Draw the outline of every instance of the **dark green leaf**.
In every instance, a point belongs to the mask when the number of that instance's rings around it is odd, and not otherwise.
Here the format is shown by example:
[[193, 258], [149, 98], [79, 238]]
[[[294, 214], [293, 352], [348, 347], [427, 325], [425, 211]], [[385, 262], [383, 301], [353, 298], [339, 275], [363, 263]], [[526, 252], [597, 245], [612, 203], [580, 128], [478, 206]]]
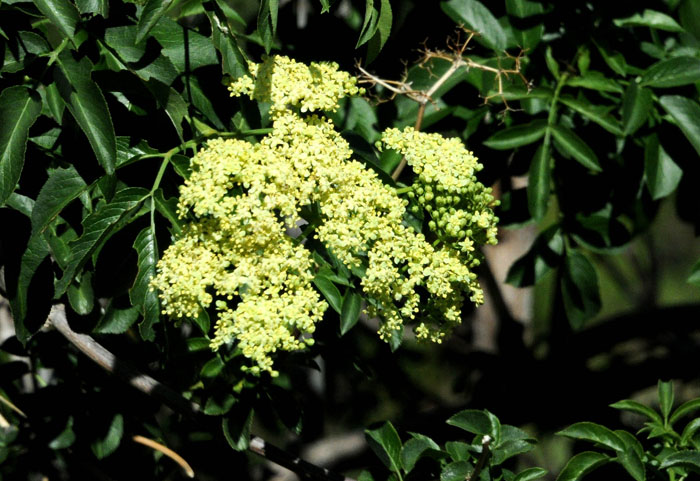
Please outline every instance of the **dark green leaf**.
[[552, 132], [555, 142], [562, 150], [570, 155], [581, 164], [588, 169], [598, 172], [602, 171], [597, 157], [594, 151], [577, 135], [570, 129], [561, 125], [552, 125]]
[[549, 152], [544, 145], [540, 145], [535, 154], [529, 170], [527, 192], [529, 212], [535, 220], [541, 220], [546, 215], [550, 191], [550, 177], [551, 165]]
[[398, 434], [392, 424], [387, 421], [378, 428], [365, 430], [365, 432], [368, 443], [372, 449], [389, 470], [396, 473], [400, 472], [401, 466], [401, 441]]
[[473, 467], [471, 463], [463, 460], [450, 463], [443, 468], [440, 475], [440, 481], [464, 481], [465, 479], [469, 479], [469, 475], [473, 472]]
[[564, 251], [564, 241], [558, 225], [554, 225], [542, 232], [533, 244], [529, 251], [515, 262], [509, 270], [506, 280], [507, 283], [518, 287], [530, 286], [538, 282], [553, 268], [559, 265]]
[[204, 351], [210, 349], [210, 340], [205, 337], [198, 337], [194, 338], [189, 338], [186, 340], [187, 346], [187, 351], [191, 353]]
[[[642, 459], [643, 457], [643, 451], [637, 440], [630, 434], [624, 431], [614, 431], [625, 443], [627, 445], [623, 451], [618, 452], [617, 459], [620, 463], [635, 481], [646, 481], [646, 470]], [[629, 443], [624, 439], [628, 436], [631, 438]]]
[[507, 39], [504, 31], [498, 21], [488, 9], [483, 4], [476, 0], [450, 0], [446, 2], [441, 2], [441, 8], [453, 21], [479, 33], [480, 36], [476, 37], [477, 41], [494, 50], [500, 51], [506, 48]]
[[46, 102], [53, 117], [56, 122], [60, 124], [62, 122], [62, 118], [65, 107], [65, 103], [61, 97], [58, 89], [55, 82], [51, 82], [45, 89], [46, 93]]
[[589, 422], [581, 422], [572, 425], [563, 430], [556, 433], [558, 435], [580, 440], [584, 440], [592, 442], [617, 451], [625, 451], [625, 443], [613, 431], [606, 427], [601, 425]]
[[227, 441], [232, 448], [237, 451], [243, 451], [247, 449], [250, 443], [251, 429], [254, 413], [252, 409], [239, 406], [231, 410], [228, 415], [222, 419], [222, 425], [223, 433]]
[[554, 77], [555, 79], [559, 79], [560, 75], [560, 71], [559, 67], [558, 62], [554, 59], [551, 46], [547, 46], [545, 53], [545, 61], [548, 68], [550, 72]]
[[22, 171], [29, 129], [35, 122], [41, 111], [41, 101], [39, 95], [21, 86], [14, 86], [4, 89], [0, 95], [0, 205], [4, 204], [13, 192], [19, 180]]
[[374, 35], [378, 27], [377, 22], [379, 14], [374, 5], [374, 0], [366, 0], [365, 15], [363, 24], [358, 41], [355, 48], [358, 48], [362, 45], [370, 40]]
[[672, 425], [676, 423], [680, 419], [685, 416], [694, 412], [700, 410], [700, 399], [694, 399], [684, 403], [675, 410], [669, 419], [669, 424]]
[[683, 28], [671, 17], [661, 12], [649, 9], [645, 9], [642, 14], [636, 13], [629, 17], [621, 19], [616, 19], [613, 21], [616, 26], [621, 27], [638, 27], [636, 26], [647, 27], [672, 32], [682, 32]]
[[657, 135], [654, 134], [646, 139], [645, 150], [645, 180], [653, 199], [658, 200], [668, 195], [674, 191], [678, 185], [683, 175], [683, 171], [670, 157], [659, 143]]
[[534, 447], [532, 442], [520, 439], [522, 440], [509, 440], [501, 443], [493, 449], [493, 454], [492, 452], [493, 459], [492, 461], [493, 465], [498, 465], [515, 456], [521, 454], [531, 451]]
[[615, 81], [606, 77], [600, 72], [589, 70], [583, 75], [567, 79], [566, 85], [573, 87], [580, 87], [603, 92], [622, 93], [624, 89]]
[[581, 479], [587, 474], [593, 471], [599, 467], [610, 462], [611, 458], [605, 454], [594, 452], [584, 452], [578, 454], [569, 460], [556, 479], [556, 481], [577, 481]]
[[635, 401], [629, 400], [624, 400], [611, 404], [610, 406], [616, 409], [629, 411], [645, 416], [650, 419], [650, 420], [659, 424], [662, 424], [662, 420], [659, 414], [652, 409], [642, 404]]
[[353, 288], [347, 288], [342, 301], [340, 320], [340, 328], [341, 336], [345, 334], [358, 322], [361, 311], [362, 298]]
[[369, 41], [366, 61], [369, 63], [374, 60], [384, 46], [390, 35], [391, 31], [393, 18], [390, 0], [381, 0], [381, 4], [377, 24], [377, 30]]
[[75, 442], [76, 438], [75, 432], [73, 431], [73, 427], [74, 421], [72, 416], [68, 418], [67, 423], [64, 429], [61, 433], [48, 443], [48, 447], [53, 450], [64, 449], [69, 447]]
[[624, 134], [618, 121], [609, 115], [610, 108], [590, 104], [588, 101], [584, 101], [565, 96], [561, 96], [559, 100], [562, 103], [578, 113], [599, 125], [609, 132], [620, 137]]
[[135, 323], [139, 316], [139, 312], [137, 308], [133, 306], [125, 308], [119, 308], [114, 305], [114, 300], [108, 306], [104, 314], [100, 319], [97, 325], [93, 330], [94, 333], [101, 334], [121, 334], [125, 332]]
[[343, 299], [338, 289], [330, 279], [322, 275], [316, 275], [313, 281], [314, 284], [335, 311], [340, 314], [342, 311], [342, 307]]
[[536, 120], [526, 124], [518, 125], [504, 129], [494, 134], [484, 141], [483, 144], [493, 149], [500, 150], [508, 150], [535, 142], [544, 136], [547, 128], [547, 122], [544, 120]]
[[229, 393], [226, 393], [222, 395], [214, 395], [208, 398], [204, 408], [204, 414], [209, 415], [220, 416], [225, 414], [231, 410], [236, 401], [233, 395]]
[[276, 34], [278, 10], [278, 0], [261, 0], [257, 20], [257, 31], [263, 43], [266, 53], [270, 52], [274, 38]]
[[232, 79], [237, 79], [248, 72], [247, 62], [245, 56], [232, 36], [228, 27], [224, 30], [218, 17], [212, 12], [206, 12], [210, 19], [212, 31], [212, 40], [213, 44], [220, 53], [222, 58], [222, 72], [231, 76]]
[[133, 286], [128, 293], [132, 304], [138, 308], [143, 317], [143, 321], [138, 325], [143, 340], [152, 340], [156, 337], [152, 326], [158, 322], [160, 313], [160, 303], [157, 292], [150, 287], [150, 281], [156, 274], [156, 266], [158, 259], [158, 251], [156, 239], [155, 225], [152, 224], [140, 231], [135, 240], [133, 246], [138, 256], [138, 273]]
[[76, 27], [79, 20], [79, 12], [71, 1], [64, 0], [32, 0], [41, 13], [45, 15], [59, 30], [72, 40], [74, 39]]
[[506, 10], [508, 14], [520, 18], [526, 18], [543, 13], [544, 12], [544, 8], [542, 4], [538, 2], [529, 0], [506, 0]]
[[623, 130], [624, 134], [628, 135], [633, 133], [646, 122], [652, 107], [652, 93], [650, 90], [640, 86], [632, 81], [624, 93], [623, 100], [623, 111], [622, 109]]
[[108, 18], [109, 12], [109, 0], [76, 0], [76, 5], [80, 13], [83, 14], [89, 13], [99, 15], [104, 18]]
[[458, 441], [448, 441], [445, 445], [445, 450], [451, 457], [455, 461], [467, 460], [471, 459], [472, 455], [472, 446], [464, 442]]
[[183, 221], [178, 217], [177, 210], [178, 200], [174, 197], [165, 200], [162, 189], [159, 189], [154, 192], [153, 200], [155, 203], [156, 211], [168, 220], [169, 220], [174, 232], [178, 233], [182, 231], [182, 225]]
[[597, 45], [598, 49], [606, 64], [616, 73], [624, 77], [627, 73], [628, 67], [624, 57], [621, 53], [617, 52], [610, 52], [605, 48], [600, 45]]
[[124, 429], [123, 416], [120, 414], [116, 414], [113, 419], [110, 425], [107, 433], [104, 438], [96, 440], [91, 443], [91, 448], [93, 452], [98, 459], [102, 459], [110, 455], [119, 447], [123, 434]]
[[525, 470], [519, 473], [512, 481], [532, 481], [543, 477], [549, 472], [542, 468], [537, 467], [533, 467]]
[[154, 55], [146, 49], [146, 44], [136, 44], [136, 26], [130, 25], [107, 28], [105, 32], [104, 42], [117, 52], [121, 61], [126, 62], [126, 66], [122, 63], [120, 69], [128, 68], [140, 78], [146, 81], [152, 78], [157, 80], [168, 86], [178, 77], [178, 72], [172, 62], [165, 55]]
[[464, 410], [454, 415], [447, 420], [448, 424], [458, 427], [468, 432], [479, 435], [490, 435], [492, 439], [497, 441], [500, 436], [500, 424], [496, 418], [487, 411], [475, 410]]
[[699, 259], [694, 265], [691, 270], [691, 272], [687, 280], [687, 282], [696, 286], [700, 287], [700, 261]]
[[10, 304], [17, 337], [23, 344], [27, 342], [32, 335], [41, 328], [43, 324], [43, 319], [38, 326], [32, 327], [26, 325], [27, 317], [29, 310], [27, 301], [32, 282], [37, 272], [49, 253], [49, 247], [43, 236], [38, 235], [30, 237], [27, 247], [22, 256], [16, 291], [15, 296], [10, 299]]
[[423, 455], [426, 451], [433, 450], [440, 450], [439, 446], [431, 439], [426, 437], [415, 438], [415, 437], [406, 442], [401, 450], [401, 464], [406, 473], [411, 471], [417, 462]]
[[661, 413], [664, 419], [667, 420], [673, 406], [674, 399], [673, 386], [672, 381], [664, 382], [659, 379], [657, 387]]
[[642, 76], [641, 85], [658, 88], [664, 88], [681, 86], [691, 84], [700, 81], [700, 59], [695, 57], [675, 57], [657, 62], [646, 70]]
[[49, 176], [38, 195], [31, 215], [32, 221], [32, 235], [36, 235], [42, 233], [46, 228], [70, 202], [74, 200], [87, 189], [87, 186], [74, 167], [70, 166], [66, 168], [59, 168], [49, 172]]
[[685, 97], [675, 95], [673, 96], [664, 96], [660, 98], [660, 103], [665, 110], [674, 120], [698, 153], [700, 155], [700, 106], [694, 101]]
[[155, 26], [172, 2], [172, 0], [148, 0], [141, 12], [137, 25], [137, 30], [134, 43], [139, 43], [147, 36], [151, 29]]
[[208, 378], [212, 378], [218, 376], [224, 368], [224, 363], [220, 357], [216, 356], [205, 363], [202, 368], [200, 372], [200, 376]]
[[203, 66], [219, 64], [215, 48], [210, 39], [191, 29], [184, 27], [164, 15], [151, 30], [151, 35], [156, 38], [159, 44], [163, 47], [161, 53], [170, 59], [175, 68], [180, 72], [191, 71]]
[[82, 275], [78, 285], [72, 284], [68, 287], [67, 294], [71, 308], [79, 315], [87, 315], [93, 310], [94, 304], [94, 295], [92, 285], [92, 276], [90, 272], [86, 272]]
[[187, 105], [181, 95], [175, 89], [157, 81], [150, 81], [147, 85], [148, 89], [152, 92], [156, 99], [160, 108], [164, 109], [167, 115], [175, 128], [179, 138], [184, 141], [183, 135], [182, 122], [187, 115]]
[[588, 259], [579, 252], [571, 250], [566, 255], [563, 274], [561, 280], [561, 288], [565, 309], [570, 323], [575, 330], [582, 327], [585, 321], [589, 319], [599, 312], [601, 305], [597, 276], [595, 269]]
[[116, 193], [111, 202], [100, 205], [95, 211], [83, 220], [83, 232], [80, 238], [71, 243], [71, 256], [69, 264], [62, 277], [56, 284], [56, 296], [62, 295], [75, 275], [87, 261], [90, 255], [103, 244], [106, 239], [123, 225], [138, 209], [148, 193], [144, 188], [126, 188]]
[[700, 428], [700, 418], [696, 418], [687, 424], [683, 430], [681, 437], [681, 446], [688, 446], [697, 432]]
[[683, 28], [690, 33], [695, 36], [696, 39], [700, 39], [700, 4], [692, 0], [686, 0], [681, 2], [678, 11], [680, 22]]
[[56, 82], [62, 97], [71, 113], [87, 137], [100, 164], [108, 174], [113, 174], [116, 161], [116, 141], [113, 124], [106, 101], [100, 89], [90, 77], [94, 65], [86, 58], [76, 61], [73, 57], [71, 52], [64, 50], [59, 56], [57, 62], [59, 68], [55, 70]]
[[676, 467], [683, 468], [696, 473], [700, 473], [700, 452], [695, 450], [691, 451], [683, 451], [671, 454], [662, 461], [660, 467], [662, 469], [667, 469]]

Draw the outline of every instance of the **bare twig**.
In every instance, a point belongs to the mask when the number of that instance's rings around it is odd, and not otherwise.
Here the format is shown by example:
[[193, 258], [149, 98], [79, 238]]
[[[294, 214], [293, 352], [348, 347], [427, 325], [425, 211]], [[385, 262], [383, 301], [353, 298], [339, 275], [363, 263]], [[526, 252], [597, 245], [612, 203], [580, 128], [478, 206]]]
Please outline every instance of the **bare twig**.
[[[137, 389], [159, 400], [179, 413], [184, 414], [205, 425], [209, 425], [208, 419], [201, 412], [199, 405], [189, 401], [172, 389], [122, 361], [88, 335], [77, 333], [72, 330], [68, 323], [63, 305], [55, 305], [49, 316], [50, 323], [78, 349], [107, 371], [116, 375]], [[249, 450], [304, 477], [321, 481], [354, 481], [354, 480], [308, 462], [268, 443], [261, 437], [252, 435], [250, 441]]]
[[482, 452], [472, 473], [468, 476], [467, 481], [478, 479], [488, 457], [490, 453], [490, 444], [492, 440], [489, 435], [485, 435], [482, 440]]
[[[501, 58], [498, 59], [498, 68], [477, 62], [465, 54], [471, 41], [479, 33], [462, 28], [454, 38], [447, 38], [447, 50], [431, 50], [425, 47], [422, 51], [422, 57], [417, 64], [430, 71], [431, 61], [438, 59], [450, 62], [448, 69], [426, 90], [416, 90], [405, 78], [400, 81], [383, 79], [370, 73], [358, 63], [357, 67], [360, 72], [359, 82], [373, 86], [379, 85], [390, 91], [389, 101], [399, 95], [403, 95], [415, 101], [419, 104], [416, 121], [414, 127], [417, 131], [421, 129], [426, 107], [429, 102], [434, 103], [434, 97], [437, 92], [455, 73], [464, 68], [469, 69], [473, 68], [493, 73], [497, 84], [497, 92], [484, 98], [484, 105], [495, 96], [500, 96], [505, 107], [503, 113], [514, 110], [509, 105], [505, 97], [503, 87], [503, 77], [508, 78], [512, 75], [517, 75], [530, 90], [530, 85], [521, 71], [521, 60], [525, 51], [520, 52], [515, 56], [511, 55], [506, 52], [505, 56], [513, 62], [513, 68], [504, 68], [501, 64]], [[392, 179], [397, 180], [407, 163], [404, 156], [392, 174]], [[461, 40], [461, 31], [465, 31], [468, 35], [465, 40]]]
[[148, 438], [138, 435], [136, 435], [131, 438], [135, 442], [142, 444], [160, 452], [169, 457], [182, 467], [188, 477], [192, 478], [196, 477], [194, 471], [184, 458], [174, 451], [160, 443]]

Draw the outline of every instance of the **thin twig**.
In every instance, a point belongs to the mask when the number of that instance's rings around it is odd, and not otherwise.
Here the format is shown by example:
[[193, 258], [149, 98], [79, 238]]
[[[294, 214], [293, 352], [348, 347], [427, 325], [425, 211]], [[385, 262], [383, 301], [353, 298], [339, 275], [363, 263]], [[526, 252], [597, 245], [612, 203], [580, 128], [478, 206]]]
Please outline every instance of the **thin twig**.
[[[208, 418], [204, 416], [198, 404], [189, 401], [172, 389], [138, 370], [118, 358], [88, 335], [76, 333], [68, 325], [64, 305], [55, 305], [49, 316], [50, 323], [73, 345], [107, 371], [116, 375], [137, 389], [157, 399], [170, 407], [177, 412], [187, 415], [196, 421], [207, 426], [211, 425]], [[293, 471], [302, 476], [320, 481], [355, 481], [355, 480], [310, 463], [266, 442], [263, 438], [253, 435], [250, 440], [248, 449], [274, 463]]]
[[482, 442], [482, 452], [472, 473], [467, 478], [469, 481], [478, 479], [488, 457], [490, 453], [490, 449], [489, 446], [492, 440], [489, 435], [484, 435]]
[[184, 458], [174, 451], [166, 446], [151, 439], [138, 435], [136, 435], [131, 438], [135, 442], [142, 444], [160, 452], [174, 460], [177, 464], [181, 466], [189, 478], [194, 478], [195, 476], [194, 471]]

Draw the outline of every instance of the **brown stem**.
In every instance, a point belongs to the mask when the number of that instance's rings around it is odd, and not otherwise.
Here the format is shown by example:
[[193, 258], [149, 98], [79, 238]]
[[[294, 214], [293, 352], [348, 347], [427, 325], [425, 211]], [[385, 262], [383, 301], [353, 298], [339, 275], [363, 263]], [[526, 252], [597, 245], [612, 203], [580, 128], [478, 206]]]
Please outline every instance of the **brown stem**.
[[488, 457], [490, 452], [489, 446], [491, 441], [491, 436], [485, 435], [482, 441], [482, 451], [481, 455], [478, 460], [473, 472], [469, 475], [468, 480], [474, 480], [478, 479]]
[[[143, 373], [118, 358], [88, 335], [77, 333], [72, 330], [68, 323], [63, 305], [55, 305], [49, 316], [50, 323], [72, 344], [79, 350], [107, 371], [114, 374], [140, 391], [159, 400], [181, 414], [185, 414], [200, 423], [206, 425], [210, 424], [202, 412], [198, 404], [189, 401], [176, 391]], [[274, 463], [284, 467], [302, 476], [320, 481], [355, 481], [350, 478], [312, 464], [288, 453], [257, 436], [252, 435], [250, 441], [248, 449]]]

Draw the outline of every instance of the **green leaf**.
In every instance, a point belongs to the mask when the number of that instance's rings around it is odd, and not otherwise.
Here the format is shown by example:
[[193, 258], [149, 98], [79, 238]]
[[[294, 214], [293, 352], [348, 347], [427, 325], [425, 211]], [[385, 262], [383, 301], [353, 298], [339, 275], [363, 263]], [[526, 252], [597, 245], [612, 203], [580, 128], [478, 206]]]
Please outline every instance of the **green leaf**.
[[624, 135], [629, 135], [633, 133], [646, 122], [652, 107], [652, 91], [640, 86], [632, 81], [624, 93], [623, 100], [622, 117], [623, 131]]
[[664, 382], [659, 379], [657, 387], [661, 413], [665, 421], [667, 419], [670, 413], [673, 406], [674, 399], [673, 386], [672, 381]]
[[682, 1], [678, 9], [679, 20], [684, 29], [697, 38], [695, 39], [700, 39], [700, 4], [691, 0], [685, 0], [687, 1]]
[[454, 415], [447, 420], [448, 424], [458, 427], [468, 432], [479, 435], [489, 435], [492, 439], [497, 441], [500, 436], [500, 424], [496, 418], [487, 411], [468, 409], [470, 410], [464, 410]]
[[345, 334], [358, 322], [361, 311], [362, 298], [353, 288], [347, 288], [342, 301], [340, 320], [340, 328], [341, 336]]
[[512, 481], [532, 481], [543, 477], [549, 472], [542, 468], [537, 467], [533, 467], [525, 470], [519, 473]]
[[61, 97], [58, 89], [55, 82], [52, 82], [45, 88], [46, 92], [46, 102], [53, 117], [56, 122], [60, 124], [62, 122], [62, 118], [65, 107], [65, 103]]
[[506, 0], [506, 10], [508, 14], [520, 18], [527, 18], [544, 12], [544, 8], [542, 4], [538, 2], [529, 0]]
[[699, 259], [694, 265], [691, 270], [691, 274], [689, 276], [686, 282], [687, 282], [696, 286], [700, 287], [700, 261]]
[[605, 130], [618, 136], [623, 136], [623, 132], [619, 122], [608, 114], [610, 109], [606, 107], [591, 104], [587, 101], [578, 100], [568, 96], [563, 96], [558, 100], [563, 104], [604, 128]]
[[163, 16], [151, 30], [151, 35], [156, 38], [158, 42], [162, 47], [161, 54], [168, 57], [178, 72], [192, 71], [200, 67], [219, 64], [215, 48], [209, 38], [179, 24], [166, 16]]
[[547, 46], [545, 53], [545, 61], [548, 69], [555, 79], [560, 79], [560, 71], [559, 66], [556, 60], [554, 59], [551, 46]]
[[472, 446], [464, 442], [458, 441], [449, 441], [445, 443], [445, 450], [454, 461], [470, 460], [472, 456], [471, 449], [472, 451]]
[[90, 272], [86, 272], [82, 275], [78, 285], [72, 284], [68, 287], [67, 294], [71, 308], [78, 314], [83, 316], [88, 314], [93, 310], [94, 304], [94, 295], [91, 280], [92, 282], [92, 276]]
[[230, 33], [230, 29], [222, 30], [221, 22], [214, 12], [206, 12], [210, 19], [212, 31], [212, 42], [216, 49], [220, 52], [222, 59], [222, 72], [231, 76], [232, 79], [236, 79], [248, 73], [247, 61], [243, 53], [235, 40]]
[[612, 458], [604, 454], [595, 452], [583, 452], [578, 454], [569, 460], [556, 479], [556, 481], [577, 481], [581, 479], [587, 474], [604, 465], [610, 462]]
[[69, 110], [87, 137], [100, 164], [110, 176], [114, 171], [116, 160], [116, 139], [113, 125], [106, 101], [100, 89], [90, 76], [93, 68], [92, 64], [86, 57], [77, 62], [73, 57], [71, 52], [64, 50], [59, 56], [57, 62], [59, 68], [54, 70], [56, 81], [59, 91]]
[[371, 448], [389, 470], [399, 474], [401, 467], [401, 441], [398, 434], [392, 424], [387, 421], [378, 428], [365, 430], [366, 439]]
[[376, 26], [377, 30], [369, 41], [366, 62], [368, 63], [372, 62], [377, 56], [385, 44], [389, 37], [391, 32], [393, 17], [390, 1], [388, 0], [381, 0], [381, 4], [378, 18]]
[[680, 419], [685, 416], [694, 412], [700, 410], [700, 399], [694, 399], [684, 403], [675, 410], [669, 419], [669, 424], [672, 425], [676, 423]]
[[628, 67], [624, 57], [621, 53], [617, 52], [610, 52], [605, 48], [600, 45], [596, 45], [606, 64], [616, 73], [624, 77], [627, 73]]
[[91, 448], [93, 452], [98, 459], [103, 459], [113, 453], [119, 447], [124, 431], [124, 427], [123, 416], [120, 414], [116, 414], [113, 419], [110, 425], [107, 433], [104, 438], [96, 440], [91, 443]]
[[676, 467], [683, 468], [696, 473], [700, 473], [700, 452], [695, 450], [691, 451], [683, 451], [671, 454], [664, 459], [659, 467], [662, 469], [667, 469]]
[[177, 211], [178, 199], [174, 197], [165, 200], [162, 189], [157, 189], [154, 193], [153, 200], [155, 203], [156, 211], [168, 220], [170, 223], [174, 232], [179, 233], [182, 231], [183, 220], [178, 217]]
[[672, 32], [683, 32], [684, 30], [673, 18], [661, 12], [649, 9], [645, 9], [641, 15], [638, 13], [626, 18], [613, 20], [614, 24], [619, 27], [647, 27]]
[[166, 11], [172, 2], [172, 0], [148, 0], [141, 12], [136, 28], [137, 29], [134, 43], [140, 43], [157, 23]]
[[424, 436], [419, 437], [415, 437], [407, 441], [402, 448], [400, 456], [401, 460], [401, 465], [406, 473], [410, 472], [413, 468], [418, 460], [428, 451], [433, 450], [440, 450], [439, 446], [431, 439]]
[[477, 41], [494, 50], [501, 51], [506, 48], [507, 38], [505, 33], [498, 21], [489, 10], [489, 9], [477, 0], [450, 0], [446, 2], [441, 2], [441, 8], [453, 21], [479, 33], [481, 35], [475, 38]]
[[139, 329], [142, 339], [151, 341], [155, 340], [155, 333], [152, 326], [158, 322], [160, 314], [160, 304], [158, 293], [150, 287], [150, 281], [156, 274], [156, 267], [158, 260], [158, 251], [156, 238], [155, 225], [153, 224], [143, 229], [136, 237], [133, 246], [138, 256], [138, 273], [133, 286], [129, 291], [129, 296], [132, 304], [138, 308], [143, 317], [143, 321], [139, 324]]
[[585, 74], [567, 79], [566, 86], [575, 87], [580, 87], [603, 92], [621, 93], [625, 90], [615, 81], [606, 77], [600, 72], [588, 70]]
[[32, 224], [32, 236], [41, 234], [46, 228], [70, 202], [75, 199], [89, 187], [86, 184], [74, 167], [70, 166], [66, 168], [60, 168], [49, 171], [49, 176], [38, 195], [31, 214]]
[[21, 86], [15, 86], [4, 89], [0, 95], [0, 205], [4, 204], [13, 192], [19, 180], [23, 167], [29, 129], [34, 123], [40, 114], [41, 110], [41, 101], [38, 94]]
[[135, 323], [139, 316], [139, 312], [137, 308], [133, 306], [122, 308], [115, 307], [115, 302], [111, 301], [107, 307], [104, 314], [100, 319], [92, 332], [99, 334], [123, 334]]
[[528, 181], [527, 192], [529, 212], [535, 220], [541, 220], [546, 213], [550, 194], [550, 177], [551, 166], [549, 150], [544, 145], [540, 145], [537, 150], [531, 163], [528, 175]]
[[625, 451], [625, 443], [613, 431], [606, 427], [601, 425], [589, 422], [581, 422], [572, 425], [555, 434], [575, 439], [589, 441], [617, 451]]
[[48, 448], [55, 450], [64, 449], [69, 447], [75, 442], [76, 438], [75, 432], [73, 431], [73, 427], [74, 421], [72, 416], [70, 416], [64, 429], [61, 433], [48, 443]]
[[659, 61], [648, 68], [642, 76], [640, 85], [658, 88], [666, 88], [687, 85], [700, 81], [700, 59], [695, 57], [681, 56]]
[[203, 412], [207, 415], [220, 416], [225, 414], [231, 410], [236, 401], [235, 397], [230, 393], [226, 393], [222, 395], [213, 395], [207, 399]]
[[80, 18], [78, 11], [71, 1], [63, 0], [33, 0], [33, 2], [42, 14], [43, 14], [63, 33], [72, 40], [74, 40], [75, 30]]
[[566, 256], [563, 273], [561, 280], [561, 290], [565, 309], [571, 326], [575, 329], [581, 328], [586, 320], [590, 319], [600, 311], [601, 305], [597, 276], [595, 269], [588, 259], [577, 251], [569, 250]]
[[465, 460], [462, 460], [450, 463], [443, 468], [440, 475], [440, 481], [464, 481], [465, 479], [469, 479], [469, 475], [473, 472], [473, 467], [471, 463]]
[[500, 131], [494, 134], [484, 141], [483, 144], [493, 149], [500, 150], [508, 150], [533, 143], [537, 141], [544, 136], [547, 128], [547, 122], [544, 120], [536, 120], [529, 123], [513, 126]]
[[343, 299], [338, 289], [331, 280], [324, 276], [317, 274], [313, 280], [314, 284], [335, 311], [340, 314], [342, 310]]
[[355, 47], [356, 49], [371, 39], [376, 33], [378, 26], [377, 24], [379, 13], [374, 6], [374, 0], [366, 0], [365, 15], [363, 24], [358, 41]]
[[673, 96], [662, 96], [659, 101], [662, 106], [666, 111], [675, 121], [678, 126], [699, 154], [700, 154], [700, 107], [697, 102], [685, 97], [675, 95]]
[[681, 437], [681, 446], [688, 446], [691, 442], [693, 438], [696, 433], [700, 428], [700, 418], [696, 418], [687, 424], [683, 430]]
[[643, 460], [644, 453], [640, 443], [629, 433], [620, 430], [614, 432], [624, 442], [626, 447], [623, 451], [618, 452], [617, 459], [620, 463], [635, 481], [646, 481], [646, 472]]
[[676, 189], [683, 175], [682, 169], [676, 164], [659, 143], [657, 135], [654, 134], [646, 139], [645, 148], [645, 181], [654, 201], [669, 195]]
[[328, 13], [330, 9], [331, 1], [332, 0], [320, 0], [320, 1], [322, 8], [321, 13]]
[[205, 363], [201, 369], [200, 376], [208, 378], [214, 378], [220, 374], [224, 367], [224, 362], [219, 356], [215, 356]]
[[276, 34], [278, 11], [278, 0], [261, 0], [257, 18], [257, 30], [265, 48], [265, 52], [269, 54]]
[[628, 411], [636, 413], [647, 417], [653, 422], [660, 424], [664, 423], [659, 415], [659, 414], [652, 409], [642, 404], [632, 400], [623, 400], [612, 404], [609, 406], [616, 409]]
[[15, 327], [16, 334], [21, 343], [25, 344], [30, 338], [34, 334], [43, 326], [43, 320], [35, 326], [31, 327], [27, 325], [27, 315], [30, 310], [27, 301], [32, 282], [40, 267], [45, 260], [49, 253], [49, 247], [43, 236], [38, 235], [30, 237], [28, 244], [22, 256], [19, 275], [17, 281], [17, 286], [15, 296], [10, 299], [10, 304]]
[[[166, 85], [171, 85], [178, 75], [178, 71], [168, 57], [163, 55], [155, 55], [153, 50], [147, 50], [145, 43], [136, 45], [137, 28], [133, 25], [106, 28], [104, 36], [104, 40], [106, 44], [114, 49], [120, 58], [121, 69], [128, 69], [143, 80], [147, 81], [152, 78], [157, 80]], [[122, 60], [127, 64], [121, 64]]]
[[250, 442], [251, 430], [254, 414], [254, 410], [241, 405], [233, 408], [226, 417], [222, 418], [222, 427], [223, 433], [227, 441], [232, 448], [237, 451], [243, 451], [247, 449]]
[[561, 125], [552, 125], [552, 132], [555, 142], [561, 149], [570, 155], [581, 164], [588, 169], [598, 172], [602, 171], [597, 157], [594, 151], [577, 135], [570, 129]]
[[56, 283], [56, 298], [64, 293], [75, 275], [87, 261], [90, 255], [94, 252], [140, 208], [141, 204], [148, 194], [147, 190], [140, 188], [126, 188], [116, 193], [111, 202], [100, 205], [95, 211], [83, 220], [83, 232], [80, 238], [70, 244], [71, 250], [71, 258], [62, 278]]
[[564, 240], [558, 225], [553, 225], [539, 234], [537, 238], [528, 252], [517, 260], [511, 267], [507, 275], [506, 282], [517, 287], [529, 286], [537, 283], [553, 268], [559, 265], [564, 251]]
[[501, 443], [493, 449], [493, 457], [492, 462], [493, 466], [498, 465], [515, 456], [521, 454], [531, 451], [534, 447], [532, 442], [522, 439], [517, 440], [509, 440]]
[[81, 14], [85, 14], [89, 13], [102, 16], [104, 19], [108, 18], [109, 12], [109, 5], [108, 0], [76, 0], [76, 5], [78, 9]]

